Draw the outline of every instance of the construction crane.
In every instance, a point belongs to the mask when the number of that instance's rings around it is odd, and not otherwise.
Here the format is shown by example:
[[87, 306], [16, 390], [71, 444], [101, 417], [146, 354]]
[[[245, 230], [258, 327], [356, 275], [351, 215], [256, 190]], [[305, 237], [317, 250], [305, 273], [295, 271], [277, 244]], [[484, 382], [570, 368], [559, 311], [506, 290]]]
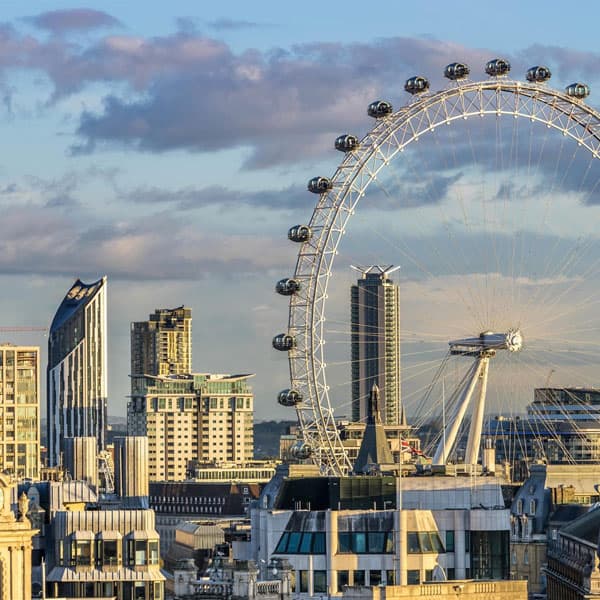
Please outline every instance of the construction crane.
[[22, 333], [39, 332], [48, 333], [48, 327], [0, 327], [0, 333]]
[[111, 453], [106, 450], [102, 450], [98, 455], [98, 471], [104, 481], [104, 489], [105, 493], [110, 494], [114, 493], [115, 489], [114, 482], [114, 466]]

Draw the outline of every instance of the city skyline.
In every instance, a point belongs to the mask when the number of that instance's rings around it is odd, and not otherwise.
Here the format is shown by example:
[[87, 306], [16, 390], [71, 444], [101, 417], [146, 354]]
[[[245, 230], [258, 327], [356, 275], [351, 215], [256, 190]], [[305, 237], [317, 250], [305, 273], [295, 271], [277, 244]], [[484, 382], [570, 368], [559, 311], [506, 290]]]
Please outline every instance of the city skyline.
[[[592, 86], [591, 105], [598, 106], [594, 91], [600, 75], [597, 43], [590, 23], [578, 23], [575, 38], [553, 10], [541, 4], [504, 4], [512, 28], [508, 36], [488, 26], [489, 11], [459, 2], [460, 26], [439, 18], [445, 7], [389, 7], [384, 20], [361, 4], [345, 8], [347, 26], [336, 31], [325, 25], [336, 21], [338, 6], [304, 5], [298, 13], [270, 2], [248, 8], [241, 3], [197, 9], [193, 3], [173, 3], [141, 18], [138, 3], [92, 3], [86, 6], [58, 3], [9, 6], [4, 9], [6, 58], [2, 62], [6, 138], [12, 146], [1, 163], [0, 198], [6, 214], [0, 229], [4, 252], [1, 259], [3, 326], [47, 326], [65, 290], [78, 276], [88, 282], [109, 274], [109, 412], [124, 417], [129, 385], [129, 323], [143, 319], [158, 306], [188, 306], [195, 312], [194, 370], [208, 372], [256, 372], [255, 388], [257, 419], [292, 415], [276, 405], [276, 392], [289, 386], [285, 357], [272, 354], [269, 341], [286, 319], [286, 305], [272, 292], [275, 280], [292, 274], [295, 249], [284, 239], [288, 226], [308, 220], [314, 201], [304, 189], [311, 176], [332, 173], [339, 159], [332, 147], [336, 135], [346, 132], [364, 133], [370, 126], [365, 106], [377, 97], [390, 97], [398, 106], [407, 100], [401, 86], [406, 77], [423, 72], [439, 88], [444, 65], [462, 59], [480, 72], [486, 60], [500, 54], [510, 59], [519, 74], [534, 63], [549, 63], [559, 87], [581, 78]], [[47, 364], [42, 335], [4, 333], [1, 341], [42, 347], [41, 365]], [[362, 244], [350, 258], [361, 263], [372, 258], [398, 265], [406, 260], [381, 248], [373, 258]], [[419, 310], [412, 308], [422, 291], [412, 279], [403, 294], [413, 321]], [[544, 31], [530, 30], [542, 8], [548, 19]], [[194, 97], [194, 107], [180, 100]]]

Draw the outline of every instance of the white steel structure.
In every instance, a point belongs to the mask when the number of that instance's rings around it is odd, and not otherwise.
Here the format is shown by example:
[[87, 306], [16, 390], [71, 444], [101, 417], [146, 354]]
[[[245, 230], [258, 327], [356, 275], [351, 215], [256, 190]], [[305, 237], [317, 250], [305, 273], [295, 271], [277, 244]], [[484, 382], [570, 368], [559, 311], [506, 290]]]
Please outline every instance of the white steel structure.
[[479, 383], [479, 391], [478, 398], [473, 410], [465, 457], [465, 464], [472, 465], [477, 465], [485, 410], [486, 396], [490, 359], [494, 357], [499, 350], [506, 350], [510, 352], [517, 352], [522, 349], [523, 341], [520, 330], [512, 330], [504, 334], [489, 332], [482, 332], [478, 337], [458, 340], [450, 342], [451, 354], [474, 357], [475, 360], [466, 379], [466, 384], [460, 391], [460, 397], [455, 414], [443, 431], [442, 438], [434, 455], [432, 464], [438, 466], [445, 465], [456, 442], [458, 434], [475, 389]]
[[[545, 83], [551, 74], [546, 67], [534, 67], [527, 72], [527, 81], [516, 81], [506, 77], [511, 66], [500, 58], [486, 64], [487, 81], [468, 81], [469, 68], [459, 63], [448, 65], [444, 75], [452, 81], [444, 89], [430, 93], [428, 80], [423, 77], [414, 77], [406, 81], [405, 89], [413, 95], [411, 102], [395, 111], [387, 101], [377, 101], [368, 106], [368, 115], [376, 119], [375, 126], [361, 139], [351, 135], [339, 136], [334, 146], [346, 154], [332, 177], [316, 177], [309, 182], [308, 190], [319, 195], [309, 224], [291, 227], [288, 238], [300, 245], [295, 271], [292, 277], [278, 282], [276, 292], [290, 297], [288, 330], [273, 339], [274, 348], [288, 352], [291, 386], [279, 394], [279, 404], [296, 408], [304, 442], [296, 450], [297, 457], [311, 457], [324, 473], [339, 474], [348, 472], [350, 464], [338, 435], [329, 396], [324, 349], [328, 286], [339, 244], [360, 201], [371, 184], [378, 185], [378, 178], [407, 147], [439, 128], [471, 118], [506, 116], [541, 124], [560, 133], [588, 151], [594, 159], [600, 157], [600, 114], [582, 101], [590, 92], [585, 84], [571, 84], [563, 91], [550, 88]], [[480, 374], [487, 362], [481, 359], [474, 368], [473, 377]]]

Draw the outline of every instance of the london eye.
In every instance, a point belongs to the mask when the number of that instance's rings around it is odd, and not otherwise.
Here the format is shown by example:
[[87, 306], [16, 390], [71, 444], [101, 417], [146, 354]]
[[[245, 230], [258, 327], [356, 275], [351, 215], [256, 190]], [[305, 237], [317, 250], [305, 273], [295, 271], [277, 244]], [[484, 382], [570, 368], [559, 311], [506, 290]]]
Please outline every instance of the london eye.
[[[279, 393], [277, 402], [296, 411], [302, 437], [294, 452], [299, 459], [312, 459], [324, 474], [345, 474], [352, 468], [334, 417], [347, 392], [333, 394], [327, 347], [336, 334], [328, 308], [339, 257], [349, 255], [345, 242], [360, 212], [378, 211], [378, 204], [399, 206], [398, 221], [375, 234], [372, 216], [364, 228], [389, 242], [411, 282], [436, 281], [429, 289], [441, 289], [443, 298], [459, 307], [456, 313], [440, 308], [448, 328], [440, 331], [438, 315], [429, 314], [427, 331], [409, 323], [404, 340], [426, 343], [432, 341], [450, 354], [473, 356], [479, 361], [471, 370], [472, 381], [481, 379], [497, 349], [507, 349], [507, 360], [519, 356], [522, 380], [545, 381], [550, 373], [569, 372], [574, 385], [593, 384], [600, 323], [591, 307], [597, 301], [590, 283], [596, 280], [600, 266], [596, 204], [600, 204], [600, 114], [585, 102], [591, 90], [579, 81], [557, 90], [550, 86], [550, 68], [533, 66], [521, 81], [510, 78], [510, 63], [500, 57], [485, 64], [486, 79], [473, 80], [468, 65], [454, 62], [444, 69], [447, 85], [433, 92], [428, 78], [421, 75], [407, 79], [404, 87], [408, 101], [397, 110], [389, 100], [374, 100], [366, 109], [374, 124], [366, 135], [342, 134], [332, 144], [344, 156], [332, 176], [319, 174], [309, 180], [306, 191], [316, 199], [311, 218], [288, 229], [288, 239], [299, 247], [295, 270], [276, 284], [276, 293], [289, 298], [288, 328], [273, 338], [273, 348], [288, 354], [290, 386]], [[433, 351], [416, 380], [432, 379], [440, 359]], [[480, 437], [475, 433], [469, 443], [471, 456]], [[412, 395], [422, 397], [424, 388], [416, 385]], [[446, 445], [436, 455], [446, 460]], [[402, 376], [410, 379], [408, 363]], [[415, 355], [430, 352], [421, 348]]]

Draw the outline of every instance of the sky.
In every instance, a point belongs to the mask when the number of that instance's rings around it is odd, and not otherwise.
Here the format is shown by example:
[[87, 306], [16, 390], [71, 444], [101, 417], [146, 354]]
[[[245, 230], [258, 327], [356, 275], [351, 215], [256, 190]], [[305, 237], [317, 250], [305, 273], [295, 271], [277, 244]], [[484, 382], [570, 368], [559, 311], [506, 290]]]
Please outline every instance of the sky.
[[[594, 93], [600, 83], [600, 47], [595, 26], [600, 10], [595, 2], [579, 2], [577, 23], [557, 3], [508, 1], [498, 5], [469, 2], [387, 3], [384, 7], [361, 2], [187, 2], [102, 1], [97, 3], [4, 1], [0, 13], [0, 121], [5, 149], [0, 156], [0, 327], [47, 327], [69, 286], [77, 277], [89, 282], [108, 275], [109, 414], [124, 416], [129, 388], [129, 323], [145, 319], [157, 307], [191, 306], [193, 313], [193, 367], [197, 372], [254, 373], [256, 419], [291, 417], [274, 399], [288, 381], [286, 358], [271, 350], [271, 337], [287, 327], [287, 303], [273, 292], [275, 281], [292, 273], [297, 249], [285, 239], [289, 226], [309, 220], [315, 200], [306, 190], [306, 183], [313, 175], [332, 174], [341, 157], [331, 147], [336, 136], [350, 131], [362, 137], [372, 125], [365, 113], [368, 102], [383, 96], [400, 106], [410, 100], [402, 89], [405, 78], [421, 72], [429, 76], [434, 88], [444, 85], [441, 71], [450, 61], [466, 61], [480, 77], [486, 60], [501, 55], [510, 60], [516, 74], [537, 63], [550, 65], [558, 88], [579, 79], [592, 85], [591, 106], [600, 104]], [[428, 205], [449, 206], [451, 194], [481, 186], [482, 176], [455, 156], [452, 167], [439, 161], [446, 156], [439, 143], [414, 154], [413, 178], [427, 167], [428, 179], [409, 205], [424, 210], [411, 212], [395, 203], [366, 212], [340, 265], [340, 287], [332, 291], [332, 311], [343, 322], [352, 262], [406, 262], [407, 252], [373, 247], [372, 232], [393, 215], [402, 217], [392, 233], [425, 254], [445, 217], [427, 212]], [[590, 211], [571, 223], [572, 204], [595, 205], [594, 185], [582, 185], [585, 159], [570, 160], [549, 151], [552, 141], [537, 150], [536, 175], [552, 177], [559, 183], [545, 192], [565, 195], [544, 244], [548, 255], [577, 228], [593, 222]], [[440, 330], [446, 325], [424, 315], [424, 301], [438, 303], [435, 293], [442, 279], [459, 290], [478, 269], [452, 272], [439, 264], [436, 282], [426, 284], [406, 267], [406, 331]], [[43, 334], [6, 333], [1, 340], [47, 346]], [[489, 186], [498, 197], [515, 183], [506, 168], [506, 179]], [[483, 138], [478, 165], [499, 154]], [[579, 249], [577, 264], [593, 263], [592, 255]], [[564, 285], [562, 266], [551, 271], [556, 285]], [[340, 364], [349, 349], [341, 336], [338, 352]], [[596, 233], [586, 230], [589, 248]], [[398, 171], [405, 183], [411, 171]], [[520, 157], [527, 155], [527, 137]]]

